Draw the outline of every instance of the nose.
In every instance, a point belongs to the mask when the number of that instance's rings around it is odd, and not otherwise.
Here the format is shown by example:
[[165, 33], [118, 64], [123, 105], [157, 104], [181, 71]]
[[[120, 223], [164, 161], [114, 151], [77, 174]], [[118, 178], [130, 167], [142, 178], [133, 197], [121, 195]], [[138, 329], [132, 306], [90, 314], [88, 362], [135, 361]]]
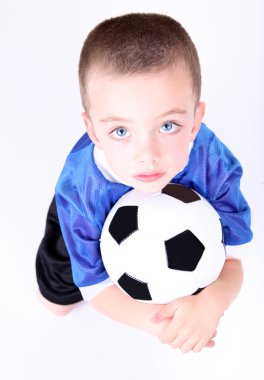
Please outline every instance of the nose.
[[139, 163], [147, 165], [145, 166], [158, 163], [160, 159], [161, 151], [160, 153], [160, 148], [158, 142], [155, 138], [147, 137], [136, 141], [135, 144], [134, 150], [135, 154], [134, 153], [135, 160], [138, 164]]

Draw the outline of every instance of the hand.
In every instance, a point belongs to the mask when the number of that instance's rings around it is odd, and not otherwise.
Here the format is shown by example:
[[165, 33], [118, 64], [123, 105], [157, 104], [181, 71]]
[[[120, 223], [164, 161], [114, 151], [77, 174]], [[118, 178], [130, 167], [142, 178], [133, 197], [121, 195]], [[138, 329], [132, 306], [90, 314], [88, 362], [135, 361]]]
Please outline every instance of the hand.
[[186, 353], [190, 351], [199, 352], [205, 347], [213, 347], [216, 343], [212, 340], [216, 335], [216, 330], [223, 313], [217, 309], [208, 297], [204, 297], [201, 292], [200, 294], [179, 298], [166, 305], [161, 306], [160, 311], [150, 320], [154, 323], [160, 323], [166, 319], [170, 320], [169, 324], [165, 327], [159, 337], [160, 341], [163, 343], [169, 344], [173, 348], [179, 348], [182, 352]]

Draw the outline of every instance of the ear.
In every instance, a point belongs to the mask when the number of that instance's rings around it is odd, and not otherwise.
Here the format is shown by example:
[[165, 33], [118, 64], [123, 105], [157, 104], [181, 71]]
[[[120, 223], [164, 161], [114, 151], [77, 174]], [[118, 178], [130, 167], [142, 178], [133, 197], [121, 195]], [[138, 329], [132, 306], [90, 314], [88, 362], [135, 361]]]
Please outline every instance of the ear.
[[86, 130], [89, 136], [89, 137], [98, 148], [100, 148], [100, 144], [99, 140], [96, 135], [94, 129], [90, 120], [86, 112], [83, 112], [81, 115], [82, 118], [84, 122]]
[[193, 142], [201, 126], [202, 121], [205, 113], [205, 108], [206, 104], [203, 102], [199, 102], [196, 109], [194, 117], [194, 124], [191, 133], [191, 138]]

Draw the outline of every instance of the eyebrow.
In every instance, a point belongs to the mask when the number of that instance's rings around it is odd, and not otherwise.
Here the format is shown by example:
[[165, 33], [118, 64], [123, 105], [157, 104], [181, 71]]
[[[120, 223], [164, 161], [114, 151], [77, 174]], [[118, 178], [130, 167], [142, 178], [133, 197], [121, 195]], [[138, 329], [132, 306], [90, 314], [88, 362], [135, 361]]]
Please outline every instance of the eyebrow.
[[[111, 116], [104, 118], [100, 119], [100, 122], [104, 123], [113, 122], [131, 122], [131, 120], [116, 116]], [[178, 108], [174, 109], [172, 109], [163, 113], [157, 117], [156, 117], [157, 119], [160, 118], [173, 114], [179, 114], [184, 115], [188, 112], [186, 110]]]
[[112, 116], [105, 118], [98, 120], [103, 123], [114, 122], [130, 122], [130, 120], [116, 116]]
[[158, 117], [163, 117], [173, 114], [178, 114], [185, 115], [187, 112], [187, 110], [178, 108], [176, 108], [165, 112]]

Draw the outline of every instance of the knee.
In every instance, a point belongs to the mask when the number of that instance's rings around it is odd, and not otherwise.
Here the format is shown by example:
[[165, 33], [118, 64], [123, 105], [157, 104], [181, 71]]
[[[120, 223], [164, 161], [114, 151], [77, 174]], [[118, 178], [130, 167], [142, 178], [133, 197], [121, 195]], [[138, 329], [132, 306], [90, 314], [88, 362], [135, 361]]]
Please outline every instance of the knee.
[[64, 316], [70, 312], [75, 306], [74, 304], [68, 305], [62, 305], [56, 304], [50, 301], [43, 297], [43, 296], [38, 289], [38, 297], [41, 303], [51, 312], [55, 315], [58, 316]]

